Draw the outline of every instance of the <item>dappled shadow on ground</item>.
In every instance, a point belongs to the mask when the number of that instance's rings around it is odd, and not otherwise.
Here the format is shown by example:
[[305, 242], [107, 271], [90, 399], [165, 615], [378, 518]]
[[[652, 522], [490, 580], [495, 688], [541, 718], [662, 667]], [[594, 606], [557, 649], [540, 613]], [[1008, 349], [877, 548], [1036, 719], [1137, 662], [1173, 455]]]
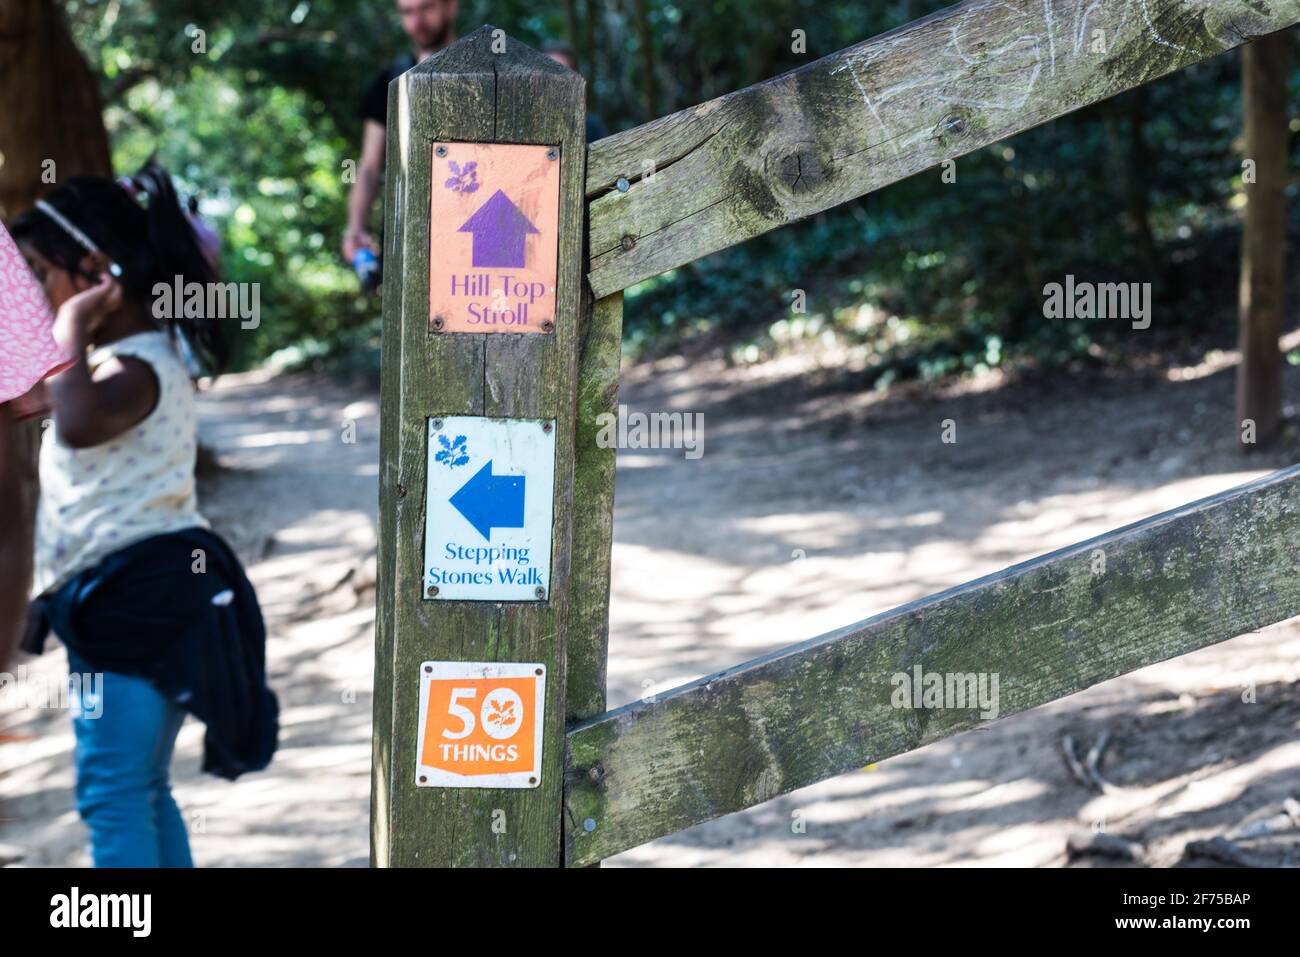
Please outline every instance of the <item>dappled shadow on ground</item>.
[[[201, 397], [202, 438], [215, 449], [222, 469], [201, 483], [201, 508], [247, 563], [268, 620], [268, 674], [281, 703], [281, 746], [270, 768], [230, 784], [199, 773], [203, 727], [188, 719], [178, 741], [174, 780], [176, 797], [189, 823], [195, 858], [201, 866], [351, 866], [367, 864], [372, 669], [374, 512], [377, 500], [378, 398], [343, 386], [310, 380], [242, 376]], [[0, 733], [35, 735], [35, 741], [0, 748], [0, 818], [0, 842], [21, 848], [27, 865], [86, 864], [85, 832], [72, 806], [72, 737], [66, 712], [27, 711], [0, 715]], [[66, 674], [66, 658], [56, 644], [52, 653], [26, 664], [53, 681]]]
[[[610, 659], [611, 706], [672, 687], [1033, 557], [1224, 490], [1300, 459], [1294, 435], [1269, 452], [1242, 456], [1234, 423], [1231, 369], [1188, 369], [1181, 379], [1039, 383], [875, 401], [829, 389], [809, 396], [783, 380], [752, 383], [744, 370], [684, 369], [669, 361], [658, 377], [637, 369], [624, 398], [633, 410], [703, 411], [706, 455], [692, 462], [679, 452], [631, 452], [620, 455]], [[1135, 788], [1111, 813], [1069, 779], [1059, 753], [1059, 729], [1102, 701], [1126, 701], [1144, 688], [1152, 700], [1180, 696], [1178, 675], [1208, 673], [1187, 692], [1195, 697], [1227, 675], [1288, 689], [1295, 680], [1295, 655], [1274, 654], [1284, 643], [1295, 649], [1294, 625], [1243, 638], [1121, 678], [1059, 703], [884, 763], [874, 770], [841, 778], [620, 855], [613, 863], [894, 864], [1063, 864], [1066, 835], [1114, 814], [1152, 843], [1150, 861], [1172, 865], [1186, 840], [1300, 790], [1300, 758], [1281, 743], [1235, 772], [1215, 761], [1184, 783], [1203, 794], [1224, 786], [1223, 807], [1152, 825], [1158, 786]], [[1198, 726], [1211, 737], [1230, 730], [1233, 719], [1210, 711]], [[1187, 754], [1188, 743], [1165, 735], [1172, 764]], [[1252, 777], [1249, 801], [1225, 781]], [[1286, 394], [1300, 394], [1300, 370], [1290, 369]], [[1261, 648], [1248, 669], [1238, 662], [1245, 647]], [[795, 810], [810, 822], [805, 834], [791, 831]], [[958, 441], [940, 441], [947, 419]]]
[[[842, 416], [817, 427], [793, 428], [779, 416], [764, 418], [734, 412], [726, 397], [734, 391], [746, 396], [740, 407], [752, 409], [747, 382], [681, 372], [667, 378], [687, 380], [668, 396], [659, 380], [626, 390], [631, 408], [697, 411], [696, 398], [705, 410], [705, 455], [692, 462], [679, 451], [621, 453], [617, 497], [611, 699], [618, 703], [859, 620], [909, 601], [1228, 488], [1300, 458], [1294, 439], [1265, 454], [1241, 455], [1231, 423], [1232, 383], [1224, 372], [1182, 382], [1131, 384], [1127, 392], [1110, 382], [1098, 396], [1086, 384], [1065, 382], [1053, 396], [1040, 384], [922, 402], [880, 418], [869, 415], [845, 431]], [[940, 441], [946, 420], [952, 422], [956, 443]], [[817, 421], [821, 413], [813, 406], [799, 415]]]
[[[1187, 841], [1246, 831], [1243, 825], [1278, 813], [1286, 799], [1300, 792], [1300, 701], [1294, 679], [1295, 653], [1300, 651], [1300, 628], [1294, 623], [1187, 656], [1192, 667], [1169, 679], [1156, 673], [1175, 664], [1158, 665], [1059, 702], [779, 798], [765, 805], [663, 839], [613, 859], [620, 865], [685, 864], [928, 866], [998, 865], [1039, 866], [1067, 864], [1066, 839], [1071, 833], [1101, 831], [1141, 844], [1145, 854], [1137, 863], [1167, 867], [1181, 862]], [[1268, 657], [1282, 645], [1291, 653], [1291, 679], [1252, 685], [1248, 676], [1260, 671], [1235, 669], [1243, 683], [1201, 684], [1237, 651]], [[1073, 778], [1062, 757], [1061, 740], [1067, 734], [1090, 745], [1104, 732], [1111, 740], [1101, 768], [1114, 789], [1104, 795]]]
[[[610, 659], [610, 702], [621, 704], [1248, 480], [1298, 457], [1293, 443], [1265, 455], [1240, 456], [1231, 422], [1231, 381], [1223, 371], [1172, 381], [1063, 382], [866, 397], [830, 388], [809, 390], [779, 373], [668, 365], [630, 370], [623, 398], [635, 409], [705, 412], [705, 455], [692, 462], [679, 451], [620, 453], [616, 512]], [[1068, 832], [1097, 825], [1142, 840], [1156, 863], [1174, 863], [1186, 838], [1217, 833], [1297, 790], [1294, 697], [1300, 630], [1291, 624], [1240, 638], [1099, 686], [1086, 692], [620, 855], [616, 864], [1061, 864]], [[203, 484], [203, 508], [248, 563], [268, 617], [270, 674], [283, 706], [282, 748], [271, 768], [231, 785], [198, 775], [202, 728], [187, 721], [178, 746], [177, 796], [192, 825], [196, 859], [204, 865], [355, 865], [366, 863], [373, 649], [374, 533], [378, 475], [378, 398], [370, 387], [258, 374], [232, 378], [201, 398], [204, 437], [224, 468]], [[0, 734], [35, 736], [0, 748], [0, 819], [0, 843], [19, 846], [30, 864], [85, 863], [84, 832], [72, 809], [71, 735], [62, 712], [0, 713]], [[1094, 794], [1072, 780], [1059, 758], [1061, 733], [1092, 741], [1102, 727], [1113, 735], [1106, 768], [1122, 794]], [[31, 664], [43, 674], [63, 674], [61, 651]], [[1259, 689], [1256, 705], [1232, 704], [1250, 681]], [[945, 418], [955, 425], [956, 444], [940, 441]], [[1289, 370], [1288, 395], [1297, 394], [1299, 370]]]

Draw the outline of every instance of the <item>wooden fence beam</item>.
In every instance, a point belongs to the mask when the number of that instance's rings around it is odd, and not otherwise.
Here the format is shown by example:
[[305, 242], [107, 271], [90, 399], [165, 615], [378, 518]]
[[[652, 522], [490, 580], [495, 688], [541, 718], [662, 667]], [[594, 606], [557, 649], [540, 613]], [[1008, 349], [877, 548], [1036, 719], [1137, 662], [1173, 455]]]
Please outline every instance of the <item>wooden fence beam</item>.
[[596, 142], [589, 150], [587, 192], [590, 208], [590, 284], [599, 297], [880, 188], [912, 175], [1300, 21], [1300, 0], [1105, 0], [969, 0], [824, 58], [795, 71]]
[[608, 714], [570, 730], [566, 790], [567, 863], [580, 865], [983, 724], [979, 708], [914, 708], [899, 700], [900, 675], [938, 674], [998, 676], [996, 716], [1009, 715], [1071, 694], [1105, 680], [1300, 614], [1300, 466], [960, 586]]
[[[566, 643], [569, 621], [577, 359], [582, 295], [585, 86], [581, 77], [490, 27], [483, 27], [394, 80], [389, 89], [379, 551], [372, 807], [372, 861], [386, 866], [559, 866], [562, 862], [562, 785]], [[549, 589], [538, 587], [537, 600], [453, 600], [425, 587], [426, 494], [432, 421], [445, 415], [534, 421], [555, 439], [552, 503], [551, 555], [536, 555], [536, 563], [549, 562]], [[553, 320], [541, 334], [461, 332], [431, 316], [431, 257], [452, 258], [446, 246], [431, 250], [431, 228], [447, 232], [447, 222], [433, 220], [431, 202], [447, 188], [450, 162], [435, 160], [435, 149], [455, 150], [467, 144], [534, 144], [546, 159], [559, 162], [557, 263]], [[422, 661], [503, 663], [544, 664], [545, 700], [539, 784], [516, 789], [416, 786]], [[498, 460], [488, 474], [510, 471], [510, 463]], [[487, 202], [497, 183], [485, 182], [480, 196]], [[518, 527], [504, 520], [490, 529]]]

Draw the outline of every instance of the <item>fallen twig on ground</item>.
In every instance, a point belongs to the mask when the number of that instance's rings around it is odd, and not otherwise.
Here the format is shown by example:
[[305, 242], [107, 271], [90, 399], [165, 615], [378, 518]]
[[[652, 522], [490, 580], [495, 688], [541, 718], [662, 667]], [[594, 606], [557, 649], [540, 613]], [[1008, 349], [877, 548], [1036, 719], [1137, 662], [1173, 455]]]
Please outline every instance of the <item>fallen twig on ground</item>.
[[1110, 739], [1109, 731], [1103, 731], [1087, 754], [1085, 761], [1085, 769], [1092, 784], [1103, 793], [1113, 793], [1120, 789], [1102, 777], [1100, 767], [1105, 749]]
[[1105, 749], [1110, 739], [1109, 732], [1103, 731], [1094, 744], [1088, 751], [1084, 760], [1080, 761], [1073, 736], [1069, 734], [1063, 735], [1061, 741], [1061, 748], [1067, 767], [1078, 782], [1085, 787], [1103, 793], [1113, 793], [1121, 789], [1108, 781], [1101, 775], [1100, 766]]
[[1067, 857], [1072, 860], [1086, 856], [1099, 856], [1137, 863], [1145, 859], [1145, 848], [1138, 842], [1100, 831], [1094, 832], [1077, 831], [1071, 834], [1067, 841]]
[[1067, 768], [1079, 783], [1085, 787], [1091, 787], [1092, 783], [1083, 766], [1079, 761], [1075, 751], [1075, 743], [1072, 735], [1066, 734], [1061, 739], [1060, 745]]
[[1185, 858], [1197, 858], [1235, 867], [1252, 868], [1292, 867], [1296, 865], [1285, 855], [1265, 855], [1244, 848], [1220, 835], [1205, 841], [1191, 841], [1185, 847], [1184, 852]]

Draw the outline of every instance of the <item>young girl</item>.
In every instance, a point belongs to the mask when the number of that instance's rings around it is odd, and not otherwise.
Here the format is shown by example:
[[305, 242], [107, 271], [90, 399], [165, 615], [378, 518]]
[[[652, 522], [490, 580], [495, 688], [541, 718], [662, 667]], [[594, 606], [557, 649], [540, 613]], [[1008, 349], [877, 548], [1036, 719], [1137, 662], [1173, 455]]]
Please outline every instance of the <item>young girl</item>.
[[205, 722], [205, 770], [229, 779], [266, 766], [276, 746], [276, 700], [265, 684], [263, 623], [254, 593], [230, 548], [211, 531], [197, 508], [194, 479], [196, 423], [191, 381], [176, 348], [179, 333], [216, 372], [227, 352], [218, 324], [200, 317], [157, 320], [154, 315], [184, 315], [184, 308], [155, 309], [155, 291], [215, 280], [165, 172], [152, 163], [134, 177], [135, 195], [108, 178], [72, 179], [15, 222], [12, 231], [56, 311], [54, 337], [75, 356], [73, 364], [47, 383], [54, 421], [41, 450], [34, 600], [26, 649], [38, 653], [50, 629], [67, 645], [74, 693], [78, 810], [89, 828], [95, 866], [192, 866], [186, 826], [170, 793], [169, 768], [174, 741], [187, 711]]

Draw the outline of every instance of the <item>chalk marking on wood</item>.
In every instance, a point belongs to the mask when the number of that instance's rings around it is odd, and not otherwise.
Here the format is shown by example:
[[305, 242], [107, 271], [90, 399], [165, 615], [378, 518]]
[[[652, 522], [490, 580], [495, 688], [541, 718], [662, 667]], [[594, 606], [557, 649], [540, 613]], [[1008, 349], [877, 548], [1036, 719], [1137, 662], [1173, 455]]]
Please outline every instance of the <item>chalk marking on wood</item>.
[[[896, 155], [901, 156], [901, 146], [881, 117], [867, 90], [858, 75], [855, 67], [854, 58], [846, 58], [845, 62], [831, 71], [832, 75], [847, 71], [868, 109], [880, 128], [885, 137], [879, 145], [894, 142]], [[851, 153], [845, 155], [855, 155]]]
[[1152, 20], [1147, 0], [1137, 0], [1140, 4], [1150, 34], [1156, 43], [1172, 49], [1191, 54], [1196, 54], [1199, 52], [1189, 48], [1173, 43], [1164, 39], [1160, 34]]

